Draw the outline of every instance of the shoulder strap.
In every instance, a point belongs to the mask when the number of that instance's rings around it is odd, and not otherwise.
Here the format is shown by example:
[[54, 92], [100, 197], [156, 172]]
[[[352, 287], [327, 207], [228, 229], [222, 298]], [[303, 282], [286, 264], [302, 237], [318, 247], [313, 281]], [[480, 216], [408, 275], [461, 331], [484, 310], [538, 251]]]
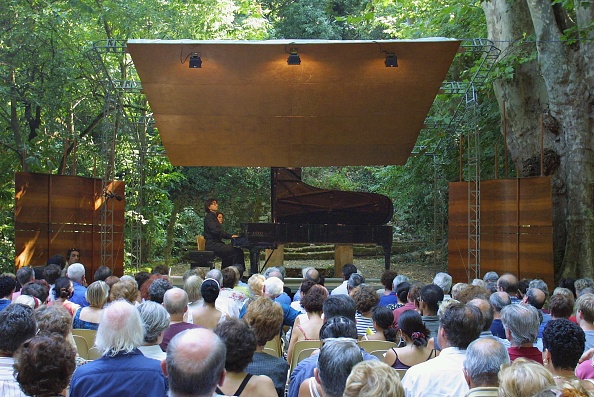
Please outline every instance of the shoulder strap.
[[224, 394], [222, 390], [219, 390], [221, 389], [217, 386], [215, 390], [216, 393], [220, 395], [223, 395]]
[[321, 397], [317, 389], [315, 378], [311, 377], [309, 380], [308, 384], [310, 393], [310, 397]]
[[234, 396], [240, 396], [249, 381], [253, 375], [248, 373], [245, 377], [237, 390], [234, 394]]
[[435, 357], [436, 355], [436, 350], [434, 349], [432, 349], [430, 353], [428, 358], [426, 359], [428, 360], [432, 358], [432, 356]]
[[393, 351], [395, 355], [395, 359], [392, 365], [393, 368], [396, 364], [398, 360], [398, 356], [395, 350], [396, 349], [392, 347], [391, 350]]

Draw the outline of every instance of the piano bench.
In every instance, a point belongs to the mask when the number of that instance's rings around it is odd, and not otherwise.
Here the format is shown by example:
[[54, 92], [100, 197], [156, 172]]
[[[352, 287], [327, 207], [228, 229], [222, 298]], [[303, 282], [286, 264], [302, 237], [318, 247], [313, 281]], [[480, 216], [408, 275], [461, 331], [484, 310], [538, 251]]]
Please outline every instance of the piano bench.
[[213, 251], [189, 251], [190, 264], [191, 268], [200, 267], [208, 267], [212, 270], [214, 267], [214, 261], [215, 255]]

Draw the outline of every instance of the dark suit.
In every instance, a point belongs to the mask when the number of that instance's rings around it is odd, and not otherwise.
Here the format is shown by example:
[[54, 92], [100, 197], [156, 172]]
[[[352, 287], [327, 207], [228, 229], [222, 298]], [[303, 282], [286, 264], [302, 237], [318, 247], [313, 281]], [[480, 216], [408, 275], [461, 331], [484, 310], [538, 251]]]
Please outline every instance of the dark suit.
[[222, 226], [213, 212], [209, 212], [205, 214], [204, 223], [204, 227], [205, 249], [214, 252], [216, 256], [220, 257], [222, 261], [222, 268], [237, 264], [245, 265], [243, 252], [240, 248], [236, 248], [223, 242], [223, 239], [230, 239], [231, 235], [223, 231]]

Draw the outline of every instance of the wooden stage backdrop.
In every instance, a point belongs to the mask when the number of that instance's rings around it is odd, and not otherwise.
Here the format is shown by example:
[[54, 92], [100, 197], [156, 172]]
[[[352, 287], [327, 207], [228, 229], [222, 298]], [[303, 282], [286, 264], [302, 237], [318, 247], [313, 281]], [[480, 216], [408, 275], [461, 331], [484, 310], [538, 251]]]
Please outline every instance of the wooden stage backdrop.
[[16, 254], [15, 265], [17, 269], [23, 266], [44, 266], [49, 257], [59, 254], [65, 256], [69, 248], [80, 248], [80, 261], [85, 265], [87, 281], [91, 283], [94, 272], [101, 264], [101, 231], [102, 213], [106, 207], [113, 212], [113, 272], [120, 277], [123, 273], [124, 243], [124, 181], [113, 181], [106, 190], [122, 198], [121, 202], [113, 198], [106, 201], [102, 188], [102, 181], [97, 179], [69, 176], [28, 173], [21, 172], [15, 174], [15, 241]]
[[[495, 271], [500, 274], [507, 272], [515, 273], [520, 278], [542, 278], [550, 288], [554, 286], [552, 206], [551, 177], [536, 177], [534, 178], [489, 180], [480, 182], [480, 259], [481, 279], [487, 271]], [[449, 184], [449, 229], [448, 252], [448, 271], [456, 282], [467, 282], [468, 242], [468, 182], [455, 182]]]

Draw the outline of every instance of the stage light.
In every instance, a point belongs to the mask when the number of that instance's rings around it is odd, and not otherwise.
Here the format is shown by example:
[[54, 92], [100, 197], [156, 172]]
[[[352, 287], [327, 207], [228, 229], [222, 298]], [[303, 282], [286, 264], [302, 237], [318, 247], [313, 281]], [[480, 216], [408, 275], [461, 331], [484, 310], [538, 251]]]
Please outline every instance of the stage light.
[[300, 65], [301, 62], [300, 57], [299, 57], [297, 48], [291, 48], [289, 54], [289, 56], [287, 60], [287, 64], [290, 65]]
[[189, 60], [189, 68], [202, 68], [202, 61], [200, 55], [197, 53], [192, 53]]
[[393, 53], [388, 53], [386, 54], [385, 65], [387, 67], [398, 67], [398, 64], [396, 55]]

